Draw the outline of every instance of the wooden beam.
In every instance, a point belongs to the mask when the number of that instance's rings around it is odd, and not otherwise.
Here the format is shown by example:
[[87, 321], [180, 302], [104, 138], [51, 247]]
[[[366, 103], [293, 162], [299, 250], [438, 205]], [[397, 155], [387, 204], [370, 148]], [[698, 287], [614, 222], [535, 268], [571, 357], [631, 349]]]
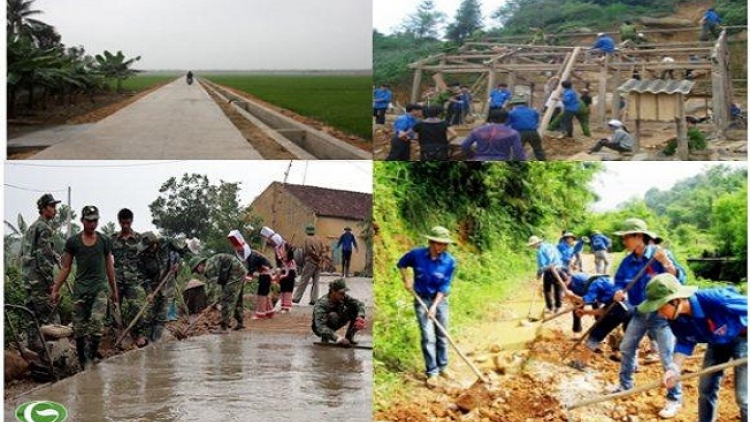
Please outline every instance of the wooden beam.
[[410, 101], [411, 103], [415, 103], [418, 101], [420, 92], [422, 76], [422, 71], [420, 67], [414, 70], [413, 82]]
[[605, 128], [606, 116], [606, 97], [607, 91], [608, 65], [610, 56], [605, 54], [604, 57], [604, 62], [599, 72], [598, 91], [597, 113], [597, 125], [600, 130]]
[[641, 97], [640, 93], [635, 92], [636, 102], [636, 116], [635, 125], [636, 123], [635, 134], [634, 145], [633, 149], [634, 153], [638, 153], [640, 148], [641, 126]]
[[612, 108], [612, 116], [616, 119], [621, 120], [621, 109], [620, 105], [622, 96], [617, 88], [621, 85], [621, 75], [622, 69], [618, 67], [613, 76], [613, 92], [611, 108]]
[[[569, 78], [571, 72], [574, 64], [581, 50], [581, 47], [576, 47], [570, 55], [566, 59], [563, 65], [559, 80], [561, 82]], [[545, 112], [539, 127], [541, 131], [545, 131], [551, 119], [552, 114], [554, 110], [554, 107], [549, 107]], [[562, 90], [562, 86], [559, 84], [552, 92], [550, 98], [556, 101], [560, 99], [560, 94]]]
[[687, 131], [685, 116], [684, 101], [684, 96], [681, 94], [677, 94], [676, 113], [675, 121], [677, 129], [677, 155], [680, 160], [685, 161], [689, 160], [689, 151]]
[[725, 80], [725, 53], [722, 42], [722, 38], [726, 36], [726, 32], [724, 29], [716, 42], [712, 56], [712, 68], [711, 72], [712, 88], [713, 113], [714, 131], [714, 137], [718, 139], [725, 138], [725, 131], [728, 125], [728, 105], [726, 97]]
[[495, 70], [489, 70], [487, 74], [488, 75], [487, 82], [487, 90], [484, 101], [482, 109], [482, 115], [487, 117], [489, 110], [489, 96], [491, 92], [496, 86], [496, 82], [497, 76]]

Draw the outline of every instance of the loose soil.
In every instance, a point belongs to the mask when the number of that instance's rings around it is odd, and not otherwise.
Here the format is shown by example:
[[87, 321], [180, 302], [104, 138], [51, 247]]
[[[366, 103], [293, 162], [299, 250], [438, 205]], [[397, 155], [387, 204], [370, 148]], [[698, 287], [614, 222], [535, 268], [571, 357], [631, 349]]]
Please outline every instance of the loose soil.
[[299, 122], [347, 143], [360, 149], [367, 151], [371, 151], [371, 145], [365, 140], [356, 136], [347, 134], [326, 124], [306, 116], [300, 115], [292, 111], [274, 105], [256, 97], [246, 92], [222, 85], [215, 84], [224, 90], [231, 92], [237, 96], [262, 105]]
[[[606, 387], [617, 383], [620, 363], [609, 360], [613, 350], [605, 339], [601, 353], [594, 354], [586, 373], [567, 366], [568, 361], [576, 356], [576, 351], [562, 363], [559, 358], [572, 344], [577, 335], [571, 332], [572, 319], [569, 314], [543, 324], [534, 323], [533, 327], [537, 329], [536, 339], [520, 350], [509, 350], [494, 340], [517, 335], [508, 328], [509, 316], [516, 318], [517, 330], [528, 329], [526, 319], [519, 315], [518, 309], [528, 307], [528, 303], [515, 298], [497, 307], [488, 318], [491, 322], [481, 324], [481, 330], [469, 329], [458, 335], [459, 345], [491, 380], [491, 401], [464, 414], [456, 404], [458, 398], [476, 378], [467, 366], [452, 354], [450, 368], [456, 375], [455, 380], [442, 380], [437, 388], [430, 389], [425, 386], [423, 374], [402, 373], [405, 392], [397, 397], [375, 401], [375, 421], [461, 421], [544, 422], [571, 421], [602, 422], [659, 422], [658, 412], [665, 403], [665, 391], [661, 388], [622, 399], [568, 411], [564, 406], [605, 394]], [[725, 377], [719, 395], [719, 421], [739, 420], [739, 412], [734, 401], [733, 373], [730, 369]], [[697, 379], [683, 383], [683, 409], [672, 421], [691, 422], [697, 419]], [[635, 375], [636, 385], [644, 385], [662, 379], [663, 371], [660, 364], [648, 364], [641, 360], [639, 370]], [[704, 348], [699, 348], [685, 366], [685, 371], [694, 372], [700, 369]], [[584, 255], [584, 268], [594, 268], [592, 255]], [[525, 301], [537, 289], [530, 281]], [[592, 319], [588, 316], [584, 320], [584, 333], [592, 323]], [[640, 356], [644, 356], [649, 344], [646, 340], [642, 344]], [[487, 336], [492, 336], [492, 345], [488, 345]], [[493, 325], [504, 329], [492, 330]]]
[[261, 154], [264, 159], [278, 159], [282, 160], [295, 158], [296, 157], [267, 135], [261, 129], [254, 125], [242, 115], [230, 104], [222, 100], [212, 91], [204, 87], [204, 88], [233, 124], [241, 133], [244, 138]]

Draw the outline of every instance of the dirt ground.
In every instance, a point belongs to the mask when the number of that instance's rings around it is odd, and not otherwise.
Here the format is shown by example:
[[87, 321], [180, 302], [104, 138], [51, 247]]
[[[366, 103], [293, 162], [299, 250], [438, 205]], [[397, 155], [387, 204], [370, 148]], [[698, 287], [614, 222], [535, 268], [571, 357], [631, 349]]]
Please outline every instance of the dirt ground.
[[[490, 398], [482, 405], [466, 413], [460, 410], [461, 394], [477, 379], [467, 366], [452, 354], [450, 369], [457, 375], [454, 381], [443, 380], [437, 388], [429, 389], [424, 384], [424, 378], [421, 374], [403, 373], [402, 378], [408, 392], [388, 402], [376, 403], [375, 421], [469, 421], [532, 422], [582, 421], [589, 422], [659, 422], [658, 412], [665, 403], [665, 390], [661, 388], [625, 398], [568, 411], [564, 406], [605, 394], [606, 388], [617, 383], [619, 363], [610, 359], [612, 349], [605, 340], [601, 353], [594, 355], [585, 373], [568, 366], [568, 362], [576, 356], [575, 352], [563, 362], [559, 359], [577, 337], [572, 332], [572, 317], [568, 314], [543, 324], [535, 323], [539, 328], [535, 340], [519, 350], [506, 350], [497, 346], [487, 347], [486, 342], [475, 334], [470, 338], [464, 338], [461, 333], [456, 334], [461, 347], [490, 379]], [[720, 407], [718, 421], [738, 420], [739, 412], [734, 400], [733, 376], [731, 369], [725, 377], [720, 394]], [[691, 422], [697, 419], [697, 378], [683, 383], [683, 409], [672, 421]], [[661, 380], [663, 373], [660, 363], [648, 364], [641, 360], [635, 379], [637, 386]], [[685, 366], [687, 372], [700, 370], [704, 348], [699, 348]], [[492, 319], [501, 320], [507, 316], [501, 303]], [[490, 335], [497, 337], [514, 336], [514, 333], [492, 332], [490, 328], [482, 328]], [[584, 321], [584, 332], [593, 322], [588, 316]], [[641, 348], [641, 357], [648, 347], [645, 341]], [[525, 323], [526, 318], [519, 318], [518, 327]]]
[[293, 159], [296, 157], [268, 136], [260, 129], [240, 114], [236, 109], [226, 102], [221, 100], [217, 95], [206, 88], [207, 92], [233, 124], [242, 134], [245, 139], [262, 155], [264, 159]]
[[370, 151], [371, 147], [370, 143], [356, 136], [347, 134], [336, 129], [326, 124], [309, 117], [303, 116], [289, 110], [274, 105], [256, 97], [251, 94], [226, 86], [215, 84], [225, 90], [231, 92], [239, 97], [245, 98], [262, 105], [286, 116], [347, 143], [363, 150]]

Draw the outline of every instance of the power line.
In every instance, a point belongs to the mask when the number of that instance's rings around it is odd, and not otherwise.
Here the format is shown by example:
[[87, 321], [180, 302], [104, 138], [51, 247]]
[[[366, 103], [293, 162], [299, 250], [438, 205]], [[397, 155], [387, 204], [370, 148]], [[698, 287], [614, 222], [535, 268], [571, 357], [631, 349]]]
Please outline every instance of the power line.
[[51, 168], [122, 168], [139, 167], [161, 165], [171, 164], [184, 162], [187, 160], [174, 160], [172, 161], [150, 162], [143, 163], [123, 164], [89, 164], [91, 165], [79, 164], [66, 165], [56, 164], [42, 164], [5, 161], [6, 165], [10, 165], [26, 167]]
[[32, 192], [48, 193], [51, 192], [66, 192], [67, 188], [63, 189], [51, 190], [41, 190], [23, 187], [5, 183], [4, 186], [20, 190]]

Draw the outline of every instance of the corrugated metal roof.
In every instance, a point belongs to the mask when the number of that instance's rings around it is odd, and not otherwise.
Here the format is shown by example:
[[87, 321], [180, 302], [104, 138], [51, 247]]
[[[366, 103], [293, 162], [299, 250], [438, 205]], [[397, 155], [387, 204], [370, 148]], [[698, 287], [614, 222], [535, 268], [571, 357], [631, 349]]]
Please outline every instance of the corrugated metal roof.
[[625, 92], [629, 92], [661, 94], [688, 94], [694, 86], [695, 81], [687, 80], [663, 80], [659, 79], [647, 80], [630, 79], [618, 88], [618, 91]]

